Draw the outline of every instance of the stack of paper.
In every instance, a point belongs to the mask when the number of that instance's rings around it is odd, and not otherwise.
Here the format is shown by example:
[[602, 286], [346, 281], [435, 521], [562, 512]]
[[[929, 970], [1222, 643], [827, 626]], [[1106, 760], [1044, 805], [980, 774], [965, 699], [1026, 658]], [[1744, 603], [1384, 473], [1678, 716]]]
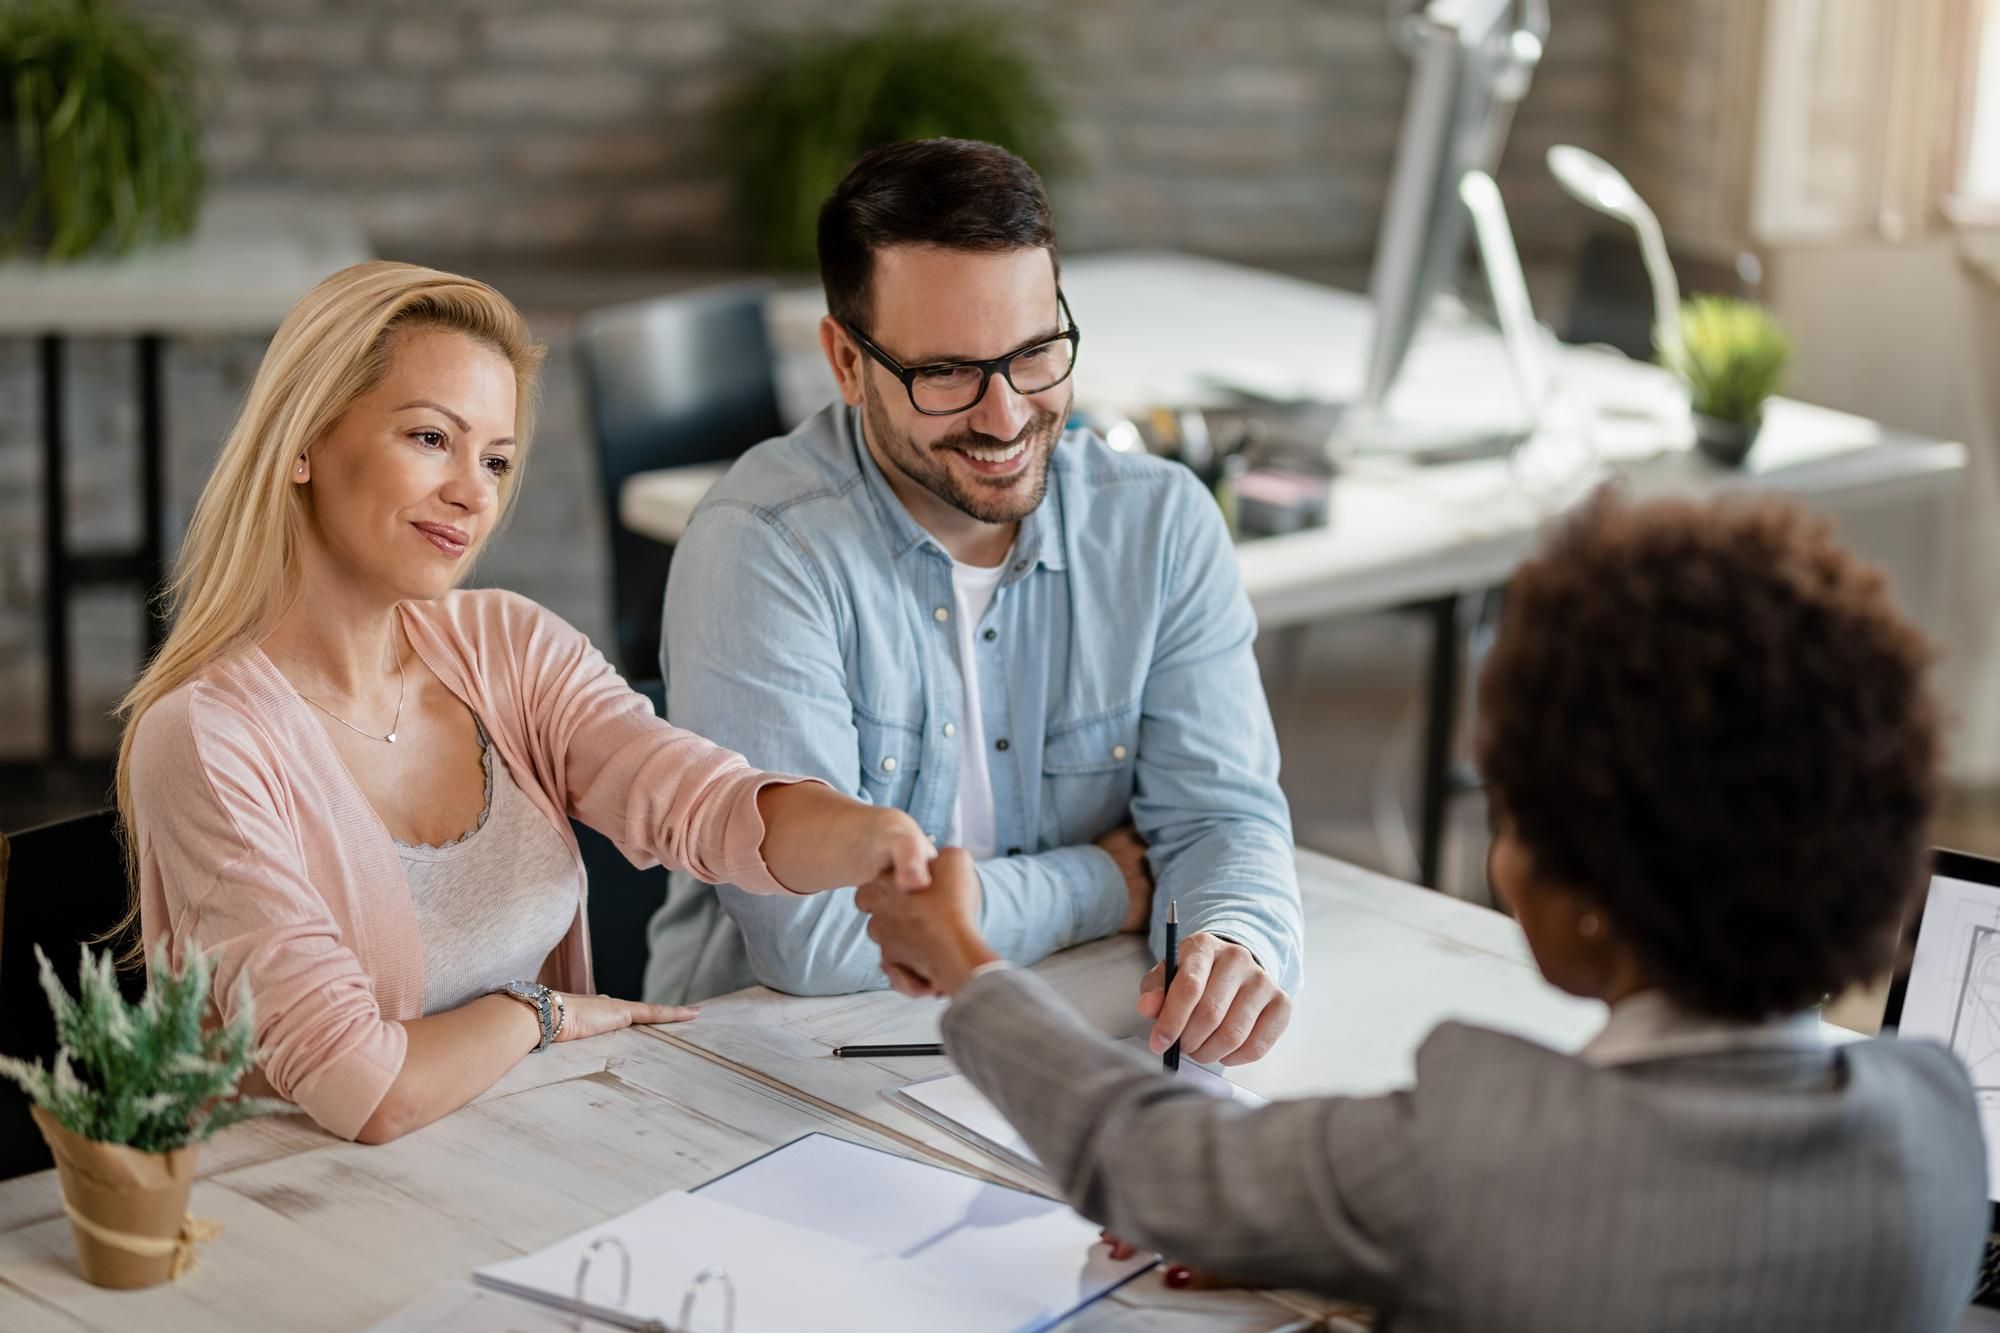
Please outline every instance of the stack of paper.
[[[1047, 1179], [1031, 1148], [991, 1101], [963, 1075], [949, 1075], [890, 1090], [884, 1095], [949, 1133], [1034, 1179]], [[1250, 1106], [1266, 1105], [1266, 1099], [1206, 1068], [1183, 1060], [1177, 1077], [1203, 1091]]]
[[[1060, 1203], [815, 1133], [689, 1193], [671, 1193], [529, 1256], [479, 1269], [474, 1279], [483, 1286], [550, 1305], [570, 1307], [580, 1258], [595, 1240], [617, 1236], [631, 1256], [631, 1289], [620, 1302], [620, 1261], [608, 1246], [593, 1258], [584, 1300], [591, 1318], [630, 1329], [677, 1328], [684, 1295], [698, 1274], [711, 1267], [726, 1270], [736, 1293], [736, 1332], [908, 1333], [1029, 1333], [1051, 1325], [1151, 1265], [1151, 1257], [1114, 1262], [1097, 1242], [1097, 1228]], [[700, 1298], [696, 1325], [720, 1327], [721, 1286], [711, 1282]]]

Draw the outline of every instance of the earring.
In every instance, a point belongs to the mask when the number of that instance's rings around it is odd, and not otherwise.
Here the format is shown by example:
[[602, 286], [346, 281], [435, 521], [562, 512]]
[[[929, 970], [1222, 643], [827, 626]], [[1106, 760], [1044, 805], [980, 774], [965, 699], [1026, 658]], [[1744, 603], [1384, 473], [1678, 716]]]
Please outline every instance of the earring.
[[1602, 920], [1596, 912], [1586, 912], [1578, 919], [1577, 928], [1579, 935], [1587, 939], [1595, 939], [1602, 931]]
[[295, 466], [295, 474], [304, 476], [306, 469], [306, 461], [304, 455], [300, 455]]

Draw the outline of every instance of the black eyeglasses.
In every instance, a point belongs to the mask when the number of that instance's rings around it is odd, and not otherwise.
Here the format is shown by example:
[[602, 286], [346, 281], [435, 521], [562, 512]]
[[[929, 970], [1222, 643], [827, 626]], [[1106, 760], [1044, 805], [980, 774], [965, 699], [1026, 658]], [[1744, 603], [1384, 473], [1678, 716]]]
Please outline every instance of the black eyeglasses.
[[895, 375], [904, 385], [914, 408], [925, 415], [951, 415], [970, 410], [982, 400], [992, 377], [999, 373], [1017, 393], [1025, 396], [1047, 391], [1064, 382], [1073, 371], [1081, 334], [1059, 289], [1059, 309], [1069, 328], [1052, 339], [1040, 340], [991, 360], [942, 362], [906, 368], [883, 351], [852, 324], [842, 320], [841, 324], [869, 356]]

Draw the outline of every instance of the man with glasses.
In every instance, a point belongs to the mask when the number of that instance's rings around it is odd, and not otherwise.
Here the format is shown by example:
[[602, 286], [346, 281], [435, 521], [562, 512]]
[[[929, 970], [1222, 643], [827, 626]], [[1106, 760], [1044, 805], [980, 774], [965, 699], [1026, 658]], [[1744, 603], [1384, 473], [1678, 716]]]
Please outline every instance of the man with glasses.
[[[820, 777], [842, 790], [907, 810], [940, 845], [963, 844], [979, 866], [981, 931], [1006, 960], [1022, 964], [1116, 931], [1150, 932], [1159, 958], [1168, 900], [1178, 902], [1181, 969], [1169, 994], [1158, 966], [1136, 986], [1156, 1051], [1179, 1039], [1191, 1059], [1244, 1061], [1262, 1055], [1283, 1030], [1301, 974], [1302, 925], [1275, 738], [1251, 647], [1255, 628], [1220, 513], [1192, 473], [1167, 461], [1112, 451], [1087, 430], [1066, 430], [1082, 333], [1060, 289], [1056, 238], [1042, 183], [1024, 162], [993, 145], [941, 139], [891, 145], [859, 160], [822, 208], [818, 241], [829, 312], [819, 330], [841, 397], [787, 436], [752, 449], [698, 508], [677, 548], [666, 598], [662, 660], [670, 718], [773, 769]], [[880, 958], [849, 890], [779, 902], [677, 876], [650, 929], [649, 999], [695, 1000], [757, 981], [797, 994], [841, 993], [883, 985]]]

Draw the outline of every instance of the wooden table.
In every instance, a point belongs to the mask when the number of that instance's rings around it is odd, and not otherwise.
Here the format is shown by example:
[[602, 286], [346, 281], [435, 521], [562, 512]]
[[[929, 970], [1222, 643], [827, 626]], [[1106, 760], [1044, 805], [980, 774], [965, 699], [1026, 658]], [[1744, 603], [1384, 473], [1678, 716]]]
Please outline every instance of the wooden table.
[[[694, 1186], [804, 1133], [822, 1131], [1005, 1181], [1005, 1169], [883, 1098], [884, 1089], [947, 1069], [943, 1060], [844, 1061], [827, 1053], [838, 1042], [934, 1034], [938, 1007], [884, 992], [809, 1000], [753, 989], [709, 1002], [695, 1023], [562, 1044], [524, 1062], [473, 1104], [400, 1141], [376, 1148], [337, 1141], [298, 1116], [255, 1121], [225, 1132], [205, 1149], [192, 1212], [227, 1227], [183, 1281], [138, 1293], [103, 1292], [79, 1279], [53, 1171], [0, 1183], [0, 1327], [12, 1333], [365, 1328], [415, 1304], [400, 1329], [567, 1328], [529, 1307], [474, 1292], [466, 1280], [473, 1267], [538, 1248], [665, 1191]], [[1572, 1048], [1601, 1022], [1602, 1007], [1559, 995], [1534, 973], [1517, 927], [1499, 914], [1301, 852], [1308, 943], [1307, 982], [1293, 1027], [1270, 1058], [1234, 1075], [1266, 1095], [1387, 1089], [1406, 1079], [1415, 1047], [1438, 1019], [1464, 1016]], [[1296, 1293], [1178, 1293], [1164, 1288], [1156, 1271], [1125, 1286], [1065, 1326], [1081, 1330], [1268, 1330], [1330, 1306]], [[1122, 936], [1047, 959], [1040, 970], [1108, 1032], [1137, 1030], [1132, 1004], [1143, 965], [1139, 940]]]

